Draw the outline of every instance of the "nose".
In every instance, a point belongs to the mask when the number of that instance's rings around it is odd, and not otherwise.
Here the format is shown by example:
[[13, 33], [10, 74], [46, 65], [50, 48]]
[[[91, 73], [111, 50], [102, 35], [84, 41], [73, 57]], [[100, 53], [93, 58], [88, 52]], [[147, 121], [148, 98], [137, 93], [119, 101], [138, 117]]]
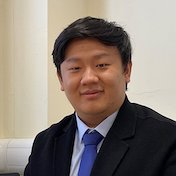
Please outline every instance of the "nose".
[[98, 74], [92, 69], [91, 68], [87, 68], [82, 75], [81, 84], [83, 85], [94, 84], [98, 82], [99, 78], [98, 79]]

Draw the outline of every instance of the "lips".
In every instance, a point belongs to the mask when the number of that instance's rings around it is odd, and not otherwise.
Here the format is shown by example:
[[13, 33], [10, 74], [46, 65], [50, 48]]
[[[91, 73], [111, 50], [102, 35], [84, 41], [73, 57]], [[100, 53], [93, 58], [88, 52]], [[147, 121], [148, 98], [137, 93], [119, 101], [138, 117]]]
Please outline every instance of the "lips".
[[82, 91], [81, 94], [84, 95], [91, 94], [95, 94], [101, 92], [102, 92], [102, 90], [94, 89], [95, 90], [90, 90]]
[[94, 99], [99, 97], [103, 91], [98, 89], [93, 89], [95, 90], [88, 90], [81, 92], [81, 95], [86, 97], [90, 99]]

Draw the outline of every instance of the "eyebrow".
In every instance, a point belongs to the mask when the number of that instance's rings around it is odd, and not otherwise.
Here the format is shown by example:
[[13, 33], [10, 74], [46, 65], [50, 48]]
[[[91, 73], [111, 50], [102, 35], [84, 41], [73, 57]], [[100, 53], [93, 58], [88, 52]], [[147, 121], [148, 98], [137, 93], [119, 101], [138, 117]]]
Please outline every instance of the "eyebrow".
[[76, 61], [81, 60], [77, 57], [68, 57], [70, 58], [65, 58], [65, 62], [78, 62]]
[[[65, 58], [65, 62], [69, 62], [67, 63], [72, 62], [76, 62], [80, 60], [80, 58], [75, 56], [74, 58], [74, 56], [72, 57]], [[105, 56], [109, 56], [111, 54], [105, 53], [98, 53], [93, 56], [94, 58], [99, 60], [100, 59]]]

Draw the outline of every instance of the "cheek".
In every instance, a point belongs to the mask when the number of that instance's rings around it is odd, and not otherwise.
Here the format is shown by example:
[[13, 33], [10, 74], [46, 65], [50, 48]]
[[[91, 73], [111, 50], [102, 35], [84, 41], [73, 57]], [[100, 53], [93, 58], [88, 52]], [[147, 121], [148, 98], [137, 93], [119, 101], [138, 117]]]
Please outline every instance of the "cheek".
[[103, 80], [107, 83], [105, 84], [113, 85], [111, 86], [118, 84], [123, 81], [124, 77], [120, 72], [121, 71], [113, 70], [112, 71], [106, 72], [106, 73], [101, 75], [102, 79], [105, 79]]
[[126, 84], [126, 79], [123, 74], [121, 74], [117, 72], [113, 73], [115, 74], [107, 75], [107, 76], [105, 80], [106, 82], [107, 88], [108, 86], [109, 91], [112, 91], [112, 93], [116, 92], [117, 93], [125, 90]]
[[78, 90], [79, 82], [78, 80], [72, 77], [69, 77], [65, 76], [64, 78], [63, 76], [62, 86], [65, 92], [70, 93], [74, 94], [73, 93], [73, 92], [76, 93], [74, 92]]

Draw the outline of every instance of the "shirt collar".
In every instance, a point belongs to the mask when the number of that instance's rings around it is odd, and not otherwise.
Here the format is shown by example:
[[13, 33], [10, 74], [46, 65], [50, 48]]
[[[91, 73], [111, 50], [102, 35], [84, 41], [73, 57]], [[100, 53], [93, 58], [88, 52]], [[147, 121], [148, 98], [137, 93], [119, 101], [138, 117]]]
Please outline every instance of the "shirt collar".
[[106, 136], [114, 121], [118, 113], [118, 111], [115, 112], [111, 115], [109, 116], [96, 127], [94, 128], [90, 128], [82, 121], [80, 119], [77, 114], [77, 113], [75, 114], [76, 116], [77, 127], [78, 137], [81, 144], [82, 138], [85, 132], [89, 129], [92, 131], [95, 130], [99, 132], [103, 137], [107, 137]]

